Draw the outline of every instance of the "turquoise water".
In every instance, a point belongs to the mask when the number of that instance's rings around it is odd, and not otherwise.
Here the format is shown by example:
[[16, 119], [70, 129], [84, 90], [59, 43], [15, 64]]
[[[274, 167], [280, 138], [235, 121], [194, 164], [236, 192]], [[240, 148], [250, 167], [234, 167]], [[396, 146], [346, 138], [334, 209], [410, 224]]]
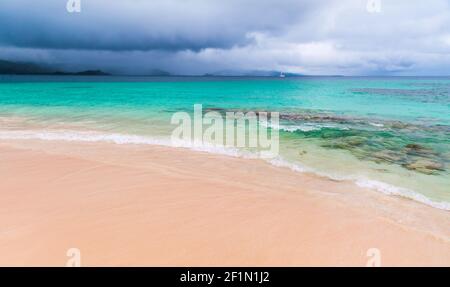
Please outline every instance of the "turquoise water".
[[0, 100], [1, 134], [4, 138], [33, 127], [34, 132], [53, 130], [76, 131], [100, 131], [104, 134], [139, 136], [162, 139], [168, 138], [174, 127], [169, 124], [173, 113], [179, 111], [192, 112], [194, 104], [202, 104], [205, 111], [212, 110], [224, 113], [228, 111], [278, 111], [281, 117], [280, 136], [280, 159], [271, 163], [293, 167], [298, 170], [310, 171], [338, 179], [349, 179], [362, 186], [373, 188], [385, 193], [403, 195], [447, 210], [450, 202], [450, 78], [385, 77], [381, 78], [347, 77], [258, 78], [176, 77], [167, 78], [121, 77], [48, 77], [0, 76]]

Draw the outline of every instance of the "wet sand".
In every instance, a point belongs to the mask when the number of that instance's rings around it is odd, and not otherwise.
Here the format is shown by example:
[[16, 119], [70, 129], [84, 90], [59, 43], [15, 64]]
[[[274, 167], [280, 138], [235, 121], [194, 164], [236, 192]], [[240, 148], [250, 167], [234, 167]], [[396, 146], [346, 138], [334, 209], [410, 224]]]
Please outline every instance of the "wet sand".
[[338, 182], [269, 165], [263, 161], [242, 159], [166, 147], [42, 141], [0, 141], [0, 266], [64, 266], [69, 258], [66, 253], [69, 248], [77, 248], [81, 251], [81, 266], [365, 266], [371, 258], [367, 253], [369, 249], [378, 248], [381, 266], [439, 265], [450, 266], [450, 213], [401, 198], [388, 196], [357, 187], [350, 182]]

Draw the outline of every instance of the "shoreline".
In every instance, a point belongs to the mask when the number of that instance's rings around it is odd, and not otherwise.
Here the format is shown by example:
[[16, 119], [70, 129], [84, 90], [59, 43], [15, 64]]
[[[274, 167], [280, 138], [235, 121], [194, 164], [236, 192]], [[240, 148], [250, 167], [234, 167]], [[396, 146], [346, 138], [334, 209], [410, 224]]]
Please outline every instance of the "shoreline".
[[67, 260], [66, 251], [70, 248], [80, 248], [83, 266], [256, 266], [365, 266], [368, 260], [367, 251], [372, 248], [380, 249], [382, 266], [416, 265], [439, 266], [450, 266], [450, 217], [448, 211], [440, 210], [403, 198], [387, 196], [374, 191], [354, 186], [352, 182], [339, 182], [274, 166], [260, 160], [251, 160], [167, 147], [153, 146], [117, 145], [105, 143], [49, 142], [34, 140], [13, 141], [1, 140], [0, 155], [2, 161], [0, 190], [5, 190], [1, 204], [0, 266], [64, 266]]
[[[118, 133], [105, 133], [99, 132], [93, 133], [89, 130], [77, 130], [69, 131], [51, 130], [40, 132], [33, 129], [27, 130], [14, 130], [0, 131], [0, 141], [38, 141], [72, 143], [92, 143], [122, 145], [139, 145], [165, 147], [172, 149], [184, 149], [188, 151], [200, 152], [229, 157], [255, 160], [260, 158], [257, 153], [233, 148], [203, 144], [199, 146], [193, 146], [192, 144], [180, 142], [179, 145], [173, 145], [169, 139], [139, 135], [130, 135]], [[354, 177], [347, 175], [335, 175], [293, 162], [280, 157], [269, 159], [262, 159], [267, 163], [276, 167], [289, 169], [299, 173], [307, 173], [312, 174], [318, 177], [339, 181], [350, 181], [355, 185], [361, 188], [375, 191], [388, 196], [397, 196], [423, 204], [441, 210], [450, 211], [450, 202], [446, 201], [437, 201], [415, 190], [385, 182], [381, 180], [362, 177]], [[18, 122], [22, 125], [23, 118], [18, 118]], [[14, 124], [14, 119], [7, 119], [6, 124], [11, 120]], [[0, 121], [5, 120], [0, 117]]]

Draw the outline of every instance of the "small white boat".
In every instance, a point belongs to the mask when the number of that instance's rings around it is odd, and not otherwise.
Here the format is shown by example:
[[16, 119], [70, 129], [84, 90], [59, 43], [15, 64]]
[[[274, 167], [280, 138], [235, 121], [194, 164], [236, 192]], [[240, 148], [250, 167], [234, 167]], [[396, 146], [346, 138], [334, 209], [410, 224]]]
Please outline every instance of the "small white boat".
[[279, 76], [281, 78], [285, 78], [285, 75], [282, 71]]

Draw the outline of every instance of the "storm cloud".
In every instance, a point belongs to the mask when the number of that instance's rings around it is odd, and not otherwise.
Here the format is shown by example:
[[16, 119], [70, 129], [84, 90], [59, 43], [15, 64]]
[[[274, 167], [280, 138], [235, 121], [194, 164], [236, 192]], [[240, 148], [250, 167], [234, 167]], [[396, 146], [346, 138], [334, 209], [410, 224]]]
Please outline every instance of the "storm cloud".
[[358, 75], [362, 74], [429, 75], [449, 74], [450, 67], [450, 0], [414, 1], [399, 0], [395, 1], [379, 0], [381, 11], [373, 11], [367, 8], [367, 2], [376, 0], [303, 1], [235, 0], [222, 1], [206, 0], [124, 0], [120, 1], [104, 0], [81, 0], [81, 13], [67, 13], [65, 0], [28, 1], [24, 0], [1, 0], [0, 5], [0, 58], [47, 63], [68, 69], [99, 68], [118, 73], [144, 74], [153, 69], [162, 69], [179, 74], [199, 74], [223, 70], [278, 70], [308, 74], [329, 74]]
[[205, 48], [227, 48], [237, 45], [247, 45], [249, 40], [246, 36], [247, 32], [262, 31], [272, 34], [281, 33], [291, 25], [301, 20], [303, 14], [315, 7], [312, 3], [317, 1], [299, 1], [291, 0], [280, 2], [255, 0], [247, 1], [228, 0], [224, 1], [196, 0], [151, 0], [147, 1], [139, 0], [118, 1], [106, 0], [80, 0], [82, 9], [80, 13], [66, 13], [66, 0], [40, 1], [18, 0], [1, 0], [0, 5], [0, 42], [18, 47], [58, 49], [114, 50], [118, 51], [135, 50], [199, 50]]

